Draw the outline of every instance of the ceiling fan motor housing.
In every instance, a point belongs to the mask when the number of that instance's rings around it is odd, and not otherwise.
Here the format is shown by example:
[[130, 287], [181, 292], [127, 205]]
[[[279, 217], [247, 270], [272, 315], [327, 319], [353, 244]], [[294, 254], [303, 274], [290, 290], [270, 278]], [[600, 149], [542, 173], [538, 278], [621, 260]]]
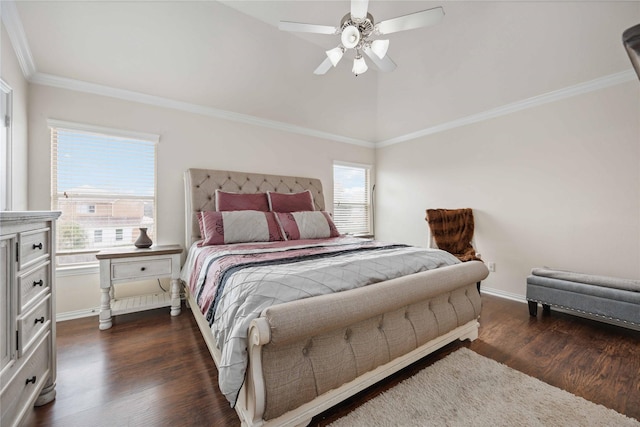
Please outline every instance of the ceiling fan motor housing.
[[362, 43], [366, 41], [373, 32], [374, 28], [374, 22], [371, 14], [367, 13], [367, 18], [360, 20], [352, 19], [351, 14], [346, 14], [341, 21], [341, 41], [344, 47], [349, 49], [353, 48], [358, 49], [362, 47]]

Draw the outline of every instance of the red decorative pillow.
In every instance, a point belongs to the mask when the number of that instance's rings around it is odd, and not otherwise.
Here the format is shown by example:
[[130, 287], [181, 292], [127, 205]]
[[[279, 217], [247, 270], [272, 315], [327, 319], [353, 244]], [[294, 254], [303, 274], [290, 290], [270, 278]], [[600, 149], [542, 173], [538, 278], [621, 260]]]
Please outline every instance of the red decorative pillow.
[[281, 241], [285, 240], [275, 217], [275, 213], [246, 210], [244, 211], [236, 211], [222, 212], [206, 211], [202, 212], [202, 219], [204, 232], [202, 246], [236, 243]]
[[335, 237], [341, 236], [327, 212], [321, 211], [304, 211], [298, 212], [283, 213], [277, 212], [275, 214], [279, 222], [283, 232], [287, 240], [312, 239]]
[[235, 211], [250, 210], [268, 212], [269, 206], [266, 193], [259, 193], [247, 194], [227, 192], [216, 190], [215, 193], [216, 211]]
[[274, 212], [287, 212], [310, 211], [314, 211], [313, 197], [310, 190], [298, 193], [280, 193], [267, 191], [267, 195], [269, 203], [270, 210]]

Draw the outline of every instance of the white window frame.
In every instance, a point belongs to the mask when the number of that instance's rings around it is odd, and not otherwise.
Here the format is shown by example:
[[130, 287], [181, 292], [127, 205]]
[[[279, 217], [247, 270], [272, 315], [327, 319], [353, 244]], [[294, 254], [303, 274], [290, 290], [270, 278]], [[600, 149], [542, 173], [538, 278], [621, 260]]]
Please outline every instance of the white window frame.
[[5, 116], [0, 118], [5, 122], [5, 136], [5, 145], [0, 147], [0, 163], [2, 166], [2, 176], [0, 179], [0, 210], [8, 211], [12, 210], [12, 178], [13, 174], [12, 167], [12, 150], [13, 118], [13, 90], [4, 80], [0, 79], [0, 89], [6, 100], [6, 106]]
[[[85, 124], [49, 119], [46, 123], [50, 129], [62, 129], [70, 131], [87, 132], [109, 137], [130, 139], [153, 143], [154, 147], [154, 159], [153, 194], [152, 198], [153, 202], [153, 215], [154, 221], [152, 229], [152, 233], [157, 237], [157, 200], [158, 196], [157, 185], [157, 145], [159, 141], [159, 135]], [[71, 264], [57, 265], [57, 271], [65, 275], [82, 274], [96, 272], [98, 263], [96, 259], [90, 262]], [[53, 176], [53, 167], [52, 169], [52, 182], [51, 203], [52, 209], [56, 209], [59, 195], [57, 193], [57, 177]], [[93, 254], [105, 248], [74, 251], [74, 253], [83, 254]], [[55, 252], [57, 256], [70, 254], [59, 250]], [[52, 152], [52, 162], [55, 160]], [[96, 211], [98, 206], [93, 205]], [[93, 238], [93, 232], [91, 232], [91, 238]], [[104, 230], [102, 230], [103, 234], [104, 240]]]
[[[373, 237], [374, 233], [373, 214], [373, 205], [372, 201], [373, 193], [373, 184], [372, 173], [373, 169], [372, 165], [366, 164], [338, 161], [334, 161], [332, 168], [333, 187], [334, 189], [333, 198], [334, 220], [338, 229], [342, 233], [346, 233], [364, 237]], [[354, 203], [355, 205], [360, 204], [367, 207], [367, 230], [362, 230], [354, 231], [354, 229], [342, 224], [342, 228], [341, 229], [340, 219], [337, 211], [341, 202], [337, 199], [335, 169], [336, 166], [348, 167], [365, 170], [367, 176], [364, 190], [365, 192], [365, 203]]]

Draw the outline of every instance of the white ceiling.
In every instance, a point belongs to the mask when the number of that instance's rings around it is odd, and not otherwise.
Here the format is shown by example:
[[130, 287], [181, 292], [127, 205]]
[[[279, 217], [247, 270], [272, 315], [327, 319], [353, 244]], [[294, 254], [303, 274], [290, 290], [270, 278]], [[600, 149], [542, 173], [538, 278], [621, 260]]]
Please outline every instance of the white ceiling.
[[279, 19], [336, 26], [349, 9], [350, 1], [91, 1], [17, 1], [16, 5], [37, 72], [257, 117], [371, 142], [388, 140], [560, 89], [631, 69], [631, 64], [621, 43], [622, 31], [640, 22], [640, 2], [618, 1], [444, 1], [370, 1], [369, 11], [378, 21], [442, 5], [447, 15], [435, 26], [390, 35], [389, 54], [399, 67], [388, 74], [372, 70], [355, 78], [350, 71], [350, 61], [344, 61], [321, 77], [311, 73], [324, 58], [324, 51], [337, 45], [340, 36], [286, 33], [276, 29]]

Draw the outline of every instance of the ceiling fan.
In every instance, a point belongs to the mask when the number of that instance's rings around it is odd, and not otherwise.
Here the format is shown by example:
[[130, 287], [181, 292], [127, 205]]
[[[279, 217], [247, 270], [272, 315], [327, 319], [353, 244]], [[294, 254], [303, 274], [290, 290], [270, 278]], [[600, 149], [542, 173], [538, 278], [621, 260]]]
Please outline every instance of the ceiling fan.
[[326, 52], [327, 58], [315, 69], [314, 74], [321, 75], [337, 65], [347, 50], [354, 49], [355, 55], [352, 71], [356, 76], [367, 71], [368, 67], [363, 56], [363, 52], [382, 71], [393, 71], [397, 65], [386, 55], [389, 45], [389, 39], [373, 39], [377, 36], [424, 27], [438, 23], [444, 15], [443, 7], [438, 7], [398, 17], [375, 23], [373, 17], [368, 11], [368, 0], [351, 0], [351, 11], [343, 17], [338, 27], [285, 21], [280, 21], [279, 29], [285, 31], [336, 35], [340, 34], [340, 45]]

